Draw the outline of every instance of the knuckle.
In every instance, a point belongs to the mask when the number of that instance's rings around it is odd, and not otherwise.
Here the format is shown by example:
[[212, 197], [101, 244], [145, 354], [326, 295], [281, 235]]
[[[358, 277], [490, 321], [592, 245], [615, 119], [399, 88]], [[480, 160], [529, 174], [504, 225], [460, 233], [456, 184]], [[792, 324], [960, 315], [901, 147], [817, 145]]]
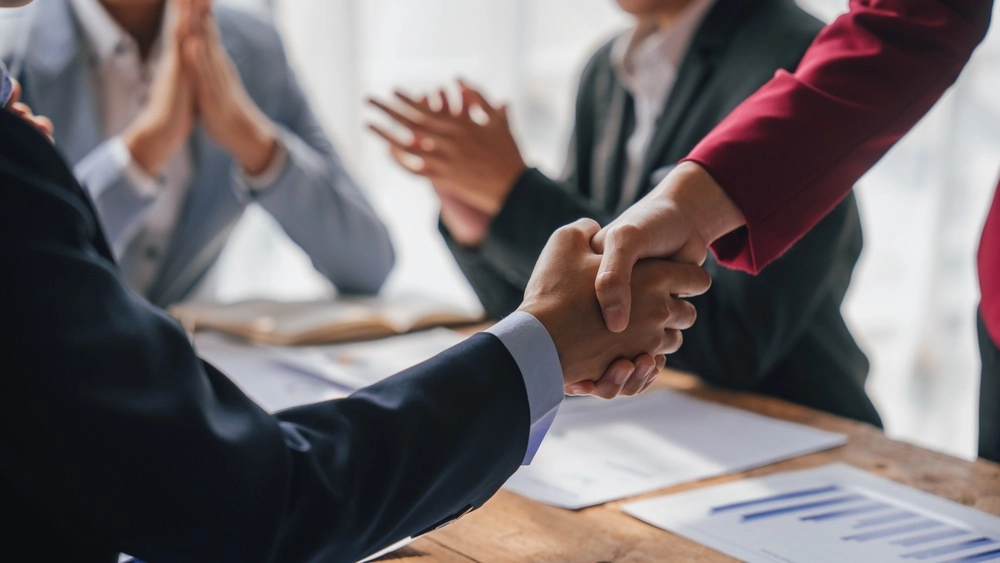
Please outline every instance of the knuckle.
[[622, 223], [612, 228], [609, 233], [609, 238], [611, 238], [621, 245], [626, 246], [633, 244], [641, 237], [641, 229], [637, 226], [631, 223]]
[[695, 323], [698, 317], [696, 306], [685, 300], [678, 300], [679, 310], [680, 308], [679, 321], [680, 326], [676, 328], [685, 329], [691, 328]]
[[604, 271], [599, 274], [595, 282], [595, 286], [598, 293], [611, 293], [617, 291], [621, 286], [625, 285], [623, 280], [620, 279], [617, 272], [609, 271]]
[[701, 267], [695, 266], [693, 269], [693, 283], [699, 290], [706, 291], [712, 286], [712, 279], [708, 271]]
[[577, 229], [576, 223], [569, 223], [571, 224], [564, 225], [557, 229], [554, 236], [558, 237], [565, 238], [573, 236]]
[[677, 352], [681, 347], [683, 343], [683, 334], [678, 330], [666, 330], [664, 333], [664, 341], [663, 343], [664, 353], [669, 354]]

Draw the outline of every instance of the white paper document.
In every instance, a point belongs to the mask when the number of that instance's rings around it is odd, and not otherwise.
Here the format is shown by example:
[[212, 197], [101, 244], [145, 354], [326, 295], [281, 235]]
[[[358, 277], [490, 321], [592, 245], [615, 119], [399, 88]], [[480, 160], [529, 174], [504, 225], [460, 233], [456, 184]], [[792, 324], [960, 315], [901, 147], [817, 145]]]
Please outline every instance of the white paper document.
[[261, 406], [270, 412], [325, 400], [345, 397], [355, 390], [365, 387], [430, 358], [462, 341], [465, 337], [451, 330], [440, 328], [375, 341], [324, 346], [298, 347], [258, 346], [210, 332], [198, 333], [194, 339], [198, 355], [216, 366]]
[[627, 497], [674, 485], [752, 468], [789, 458], [842, 445], [847, 441], [844, 436], [693, 398], [677, 392], [658, 390], [636, 398], [605, 401], [589, 398], [573, 398], [565, 401], [531, 465], [523, 467], [504, 485], [507, 490], [559, 507], [577, 509]]
[[1000, 518], [882, 478], [844, 464], [835, 464], [815, 469], [777, 474], [628, 504], [623, 509], [634, 517], [750, 563], [798, 562], [821, 563], [883, 563], [895, 561], [918, 563], [968, 563], [1000, 561]]
[[325, 346], [273, 348], [272, 360], [283, 366], [309, 374], [318, 375], [331, 382], [354, 390], [371, 385], [394, 374], [420, 363], [463, 341], [466, 337], [452, 330], [444, 328], [435, 329], [370, 341]]

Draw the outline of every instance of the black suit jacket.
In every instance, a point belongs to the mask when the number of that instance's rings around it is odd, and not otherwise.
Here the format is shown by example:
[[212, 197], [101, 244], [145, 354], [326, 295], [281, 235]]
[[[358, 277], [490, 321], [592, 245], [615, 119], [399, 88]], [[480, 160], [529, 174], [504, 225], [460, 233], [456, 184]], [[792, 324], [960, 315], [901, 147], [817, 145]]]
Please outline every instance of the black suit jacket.
[[[686, 333], [684, 347], [667, 362], [674, 367], [693, 372], [715, 384], [766, 393], [878, 425], [879, 417], [863, 389], [869, 364], [844, 323], [839, 311], [863, 242], [856, 202], [852, 194], [790, 252], [756, 277], [720, 267], [710, 258], [706, 266], [715, 281], [709, 293], [693, 300], [700, 314], [696, 326]], [[624, 149], [633, 119], [631, 97], [617, 79], [610, 60], [611, 42], [598, 49], [584, 70], [576, 102], [574, 134], [563, 180], [553, 181], [536, 170], [528, 170], [517, 181], [503, 209], [495, 219], [484, 243], [474, 251], [461, 246], [442, 228], [453, 254], [490, 315], [499, 318], [518, 307], [534, 264], [549, 236], [559, 227], [585, 216], [606, 225], [616, 217], [625, 161]], [[778, 68], [792, 70], [823, 25], [787, 0], [718, 0], [696, 33], [662, 113], [643, 166], [637, 200], [647, 193], [727, 114], [772, 77]], [[782, 166], [782, 155], [775, 154], [773, 166]]]
[[4, 110], [0, 113], [0, 317], [6, 328], [0, 342], [0, 504], [6, 517], [0, 529], [0, 561], [116, 562], [119, 551], [153, 562], [307, 562], [354, 561], [403, 537], [421, 532], [486, 501], [520, 465], [527, 445], [530, 415], [524, 384], [514, 360], [497, 338], [483, 333], [427, 362], [344, 399], [268, 415], [221, 373], [197, 358], [179, 324], [131, 292], [122, 280], [91, 204], [56, 151], [33, 129]]

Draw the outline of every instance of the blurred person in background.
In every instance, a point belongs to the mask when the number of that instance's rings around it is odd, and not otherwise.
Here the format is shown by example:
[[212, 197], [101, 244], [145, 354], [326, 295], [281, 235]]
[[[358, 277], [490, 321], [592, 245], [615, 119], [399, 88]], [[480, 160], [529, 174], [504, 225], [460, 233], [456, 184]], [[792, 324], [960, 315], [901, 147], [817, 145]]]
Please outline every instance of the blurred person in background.
[[211, 0], [194, 0], [196, 20], [190, 33], [178, 29], [177, 0], [48, 0], [35, 4], [28, 34], [20, 75], [26, 103], [55, 122], [55, 142], [74, 166], [74, 173], [92, 197], [129, 286], [161, 308], [190, 297], [212, 267], [247, 205], [256, 201], [310, 257], [317, 270], [345, 293], [376, 293], [394, 265], [394, 251], [386, 229], [350, 175], [316, 119], [286, 59], [281, 40], [273, 27], [237, 10], [212, 6]]
[[[395, 104], [371, 101], [412, 136], [404, 140], [376, 124], [373, 129], [388, 141], [394, 158], [407, 169], [429, 179], [441, 201], [441, 230], [459, 265], [490, 315], [498, 319], [517, 308], [533, 266], [550, 235], [560, 226], [585, 216], [605, 225], [652, 190], [695, 145], [738, 104], [773, 77], [777, 69], [792, 70], [823, 25], [788, 0], [619, 0], [620, 7], [634, 17], [635, 25], [598, 49], [584, 69], [576, 100], [575, 128], [563, 177], [557, 180], [526, 166], [510, 130], [506, 106], [494, 106], [477, 90], [461, 82], [458, 106], [453, 108], [443, 91], [432, 99], [412, 97], [397, 91]], [[882, 421], [864, 389], [869, 365], [841, 316], [841, 307], [862, 248], [861, 218], [851, 193], [814, 230], [759, 277], [725, 269], [710, 258], [706, 266], [715, 281], [710, 292], [693, 300], [699, 311], [699, 323], [688, 332], [684, 348], [670, 358], [672, 367], [693, 372], [713, 384], [763, 393], [879, 426]]]

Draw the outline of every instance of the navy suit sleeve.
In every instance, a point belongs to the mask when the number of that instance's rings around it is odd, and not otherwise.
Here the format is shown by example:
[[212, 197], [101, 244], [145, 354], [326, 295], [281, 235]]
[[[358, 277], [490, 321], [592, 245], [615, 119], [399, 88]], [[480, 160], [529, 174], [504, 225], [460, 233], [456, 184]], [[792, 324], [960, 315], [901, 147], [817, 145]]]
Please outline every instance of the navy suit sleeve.
[[14, 118], [3, 113], [0, 122], [0, 256], [5, 275], [0, 276], [0, 316], [12, 331], [0, 343], [0, 497], [22, 499], [24, 510], [8, 505], [10, 512], [38, 515], [38, 536], [78, 544], [81, 551], [128, 552], [150, 561], [352, 561], [485, 501], [520, 464], [526, 449], [530, 415], [524, 384], [513, 359], [497, 338], [481, 334], [425, 363], [345, 399], [269, 415], [247, 398], [233, 383], [194, 354], [181, 327], [125, 287], [110, 256], [89, 202], [50, 147], [34, 131], [9, 140]]

